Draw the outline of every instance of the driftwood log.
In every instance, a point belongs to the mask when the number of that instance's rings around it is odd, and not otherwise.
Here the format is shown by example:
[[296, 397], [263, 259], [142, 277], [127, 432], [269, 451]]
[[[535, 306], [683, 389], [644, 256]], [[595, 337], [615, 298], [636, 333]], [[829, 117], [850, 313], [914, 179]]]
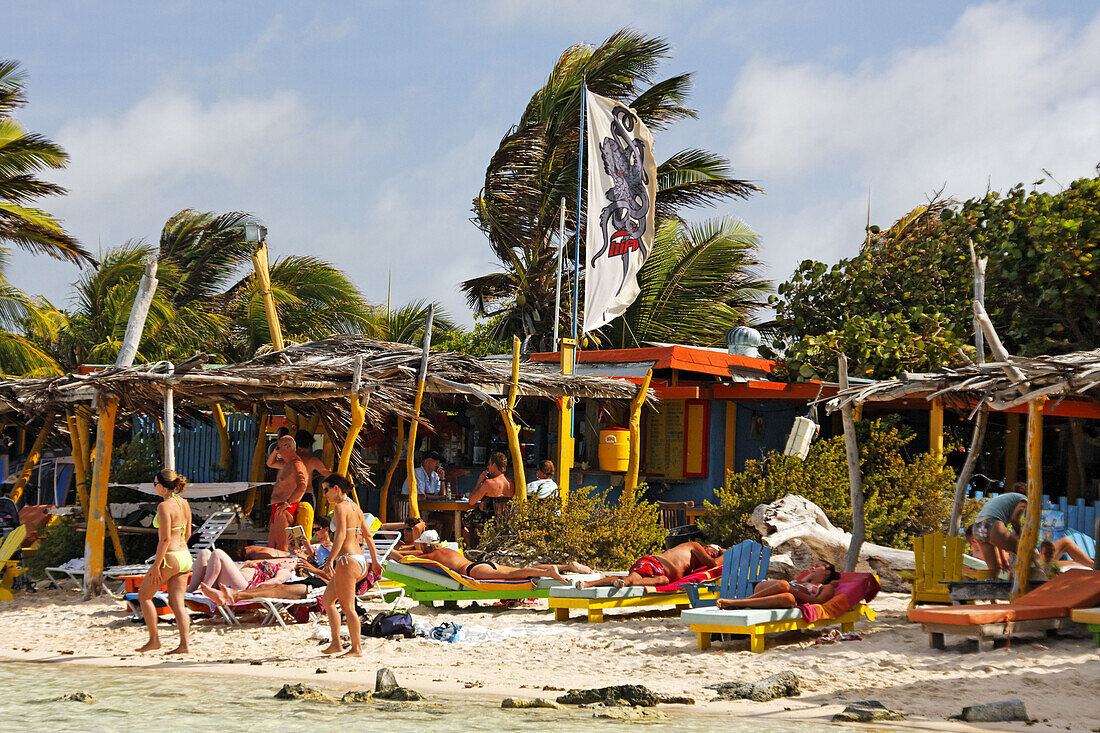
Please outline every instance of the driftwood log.
[[[771, 576], [790, 579], [819, 559], [831, 562], [839, 569], [842, 565], [851, 542], [851, 534], [835, 527], [817, 505], [801, 496], [787, 495], [773, 503], [758, 505], [747, 522], [761, 534], [763, 543], [774, 550], [771, 561]], [[883, 590], [894, 592], [908, 591], [909, 585], [898, 576], [899, 571], [910, 571], [914, 569], [913, 551], [895, 549], [864, 542], [861, 547], [856, 571], [877, 573]]]

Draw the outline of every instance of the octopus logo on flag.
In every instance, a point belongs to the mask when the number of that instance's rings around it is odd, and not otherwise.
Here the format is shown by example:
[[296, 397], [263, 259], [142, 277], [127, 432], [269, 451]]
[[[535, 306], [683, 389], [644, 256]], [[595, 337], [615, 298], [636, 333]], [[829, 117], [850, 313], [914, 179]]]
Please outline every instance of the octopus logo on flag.
[[649, 180], [645, 167], [646, 157], [649, 153], [645, 142], [631, 137], [637, 120], [629, 109], [617, 104], [611, 111], [610, 134], [600, 142], [602, 165], [612, 183], [605, 193], [608, 203], [601, 211], [600, 222], [604, 246], [592, 255], [593, 260], [601, 256], [622, 258], [623, 282], [628, 277], [629, 265], [627, 257], [631, 252], [640, 251], [643, 258], [648, 254], [643, 238], [647, 230], [647, 220], [651, 203], [648, 189]]
[[653, 246], [655, 221], [656, 169], [653, 153], [653, 138], [634, 110], [614, 100], [587, 92], [588, 132], [587, 146], [588, 154], [587, 220], [584, 331], [590, 332], [605, 325], [623, 313], [639, 294], [637, 275]]

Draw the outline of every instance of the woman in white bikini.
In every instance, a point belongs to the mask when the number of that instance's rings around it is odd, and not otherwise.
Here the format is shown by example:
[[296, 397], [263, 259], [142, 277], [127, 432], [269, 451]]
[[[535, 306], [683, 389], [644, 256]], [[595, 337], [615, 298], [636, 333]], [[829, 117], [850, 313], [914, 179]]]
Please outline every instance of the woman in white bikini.
[[[340, 632], [340, 609], [347, 621], [351, 646], [344, 656], [363, 657], [360, 636], [360, 627], [355, 608], [356, 586], [364, 579], [377, 581], [382, 572], [374, 544], [367, 529], [363, 512], [351, 498], [352, 484], [344, 476], [332, 473], [321, 482], [327, 501], [334, 505], [330, 527], [333, 550], [323, 570], [332, 577], [322, 600], [329, 621], [332, 642], [322, 653], [335, 654], [342, 651]], [[363, 550], [364, 542], [369, 550], [371, 558], [369, 567]]]

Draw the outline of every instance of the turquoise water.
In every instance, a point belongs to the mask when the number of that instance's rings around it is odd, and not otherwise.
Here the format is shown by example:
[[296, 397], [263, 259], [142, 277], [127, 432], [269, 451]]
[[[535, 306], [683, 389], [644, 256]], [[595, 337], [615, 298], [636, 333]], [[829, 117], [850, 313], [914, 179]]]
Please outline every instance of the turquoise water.
[[[395, 704], [337, 705], [272, 699], [282, 683], [243, 676], [186, 674], [136, 669], [119, 670], [85, 666], [0, 662], [0, 729], [33, 730], [55, 733], [94, 731], [141, 731], [152, 733], [257, 730], [284, 733], [333, 731], [335, 726], [358, 733], [454, 733], [458, 731], [536, 731], [550, 733], [574, 731], [583, 726], [610, 733], [631, 730], [642, 724], [647, 730], [686, 733], [783, 733], [816, 733], [839, 730], [836, 726], [783, 721], [741, 720], [726, 715], [700, 713], [684, 706], [660, 706], [672, 716], [669, 720], [641, 721], [594, 720], [589, 710], [502, 710], [490, 702], [432, 698], [422, 703]], [[91, 693], [99, 699], [94, 703], [59, 702], [55, 698], [79, 690]], [[312, 684], [337, 697], [348, 688]]]

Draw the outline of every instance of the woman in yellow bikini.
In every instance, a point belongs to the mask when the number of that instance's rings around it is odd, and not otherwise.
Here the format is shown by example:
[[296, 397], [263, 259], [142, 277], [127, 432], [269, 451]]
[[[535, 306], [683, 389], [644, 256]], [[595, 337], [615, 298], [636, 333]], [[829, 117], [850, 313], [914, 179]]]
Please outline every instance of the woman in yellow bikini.
[[[331, 633], [331, 643], [322, 653], [335, 654], [342, 651], [340, 632], [340, 609], [347, 621], [351, 646], [344, 656], [363, 656], [360, 638], [360, 626], [355, 606], [357, 584], [366, 579], [377, 582], [382, 572], [374, 544], [366, 527], [363, 512], [351, 498], [352, 484], [344, 476], [334, 473], [323, 479], [322, 486], [326, 500], [334, 505], [329, 534], [333, 537], [331, 554], [323, 569], [331, 578], [321, 602], [328, 616]], [[369, 566], [364, 553], [364, 543], [371, 554]]]
[[192, 566], [192, 558], [187, 546], [187, 539], [192, 533], [191, 511], [187, 501], [180, 496], [186, 485], [186, 479], [170, 469], [162, 469], [155, 477], [155, 489], [162, 499], [153, 522], [158, 531], [158, 544], [154, 561], [142, 580], [138, 595], [139, 603], [150, 640], [136, 651], [141, 652], [153, 651], [161, 648], [157, 625], [158, 617], [153, 600], [155, 593], [166, 584], [169, 606], [175, 616], [180, 634], [180, 645], [168, 654], [189, 654], [189, 616], [184, 601], [188, 573]]

